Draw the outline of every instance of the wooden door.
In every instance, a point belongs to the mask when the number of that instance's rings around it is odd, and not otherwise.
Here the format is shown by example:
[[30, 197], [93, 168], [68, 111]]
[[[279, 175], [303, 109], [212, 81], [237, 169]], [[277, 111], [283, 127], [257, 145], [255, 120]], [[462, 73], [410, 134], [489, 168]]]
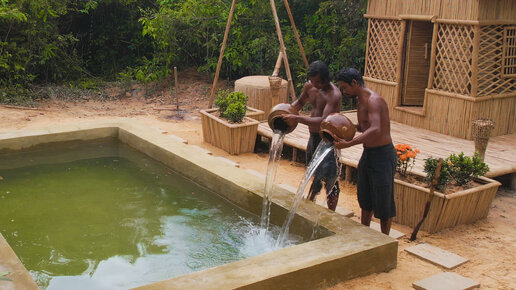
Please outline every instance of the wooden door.
[[404, 54], [404, 69], [403, 76], [401, 104], [405, 106], [423, 106], [425, 91], [428, 82], [430, 66], [430, 58], [433, 29], [433, 23], [426, 21], [408, 21], [407, 25], [406, 44]]

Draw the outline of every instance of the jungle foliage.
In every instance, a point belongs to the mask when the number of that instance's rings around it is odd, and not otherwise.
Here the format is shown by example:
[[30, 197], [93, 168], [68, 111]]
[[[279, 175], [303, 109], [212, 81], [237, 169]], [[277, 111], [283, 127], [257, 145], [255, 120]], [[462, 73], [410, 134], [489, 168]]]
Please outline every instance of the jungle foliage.
[[[35, 84], [48, 83], [71, 84], [78, 86], [90, 84], [92, 78], [111, 80], [119, 78], [148, 82], [162, 79], [170, 75], [174, 66], [182, 68], [195, 66], [201, 71], [213, 74], [216, 67], [232, 0], [106, 0], [84, 1], [60, 0], [0, 0], [0, 102], [15, 102], [19, 96], [30, 95], [30, 88]], [[367, 2], [363, 0], [289, 0], [291, 8], [309, 61], [322, 60], [334, 71], [348, 65], [363, 70], [367, 24], [363, 16]], [[279, 45], [269, 1], [259, 0], [236, 1], [235, 12], [224, 56], [221, 77], [235, 79], [245, 75], [268, 74], [272, 72], [279, 50]], [[302, 87], [306, 71], [282, 0], [275, 0], [295, 83]]]

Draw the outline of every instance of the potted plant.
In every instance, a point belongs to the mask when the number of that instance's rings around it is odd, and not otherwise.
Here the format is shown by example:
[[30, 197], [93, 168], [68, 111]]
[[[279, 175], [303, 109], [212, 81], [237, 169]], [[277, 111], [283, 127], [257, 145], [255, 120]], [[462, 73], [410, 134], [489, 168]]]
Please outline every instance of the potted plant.
[[[500, 183], [494, 180], [482, 177], [489, 169], [476, 153], [472, 158], [461, 153], [457, 154], [452, 154], [446, 158], [441, 169], [441, 173], [436, 186], [428, 215], [421, 227], [426, 232], [433, 233], [445, 228], [449, 228], [461, 224], [467, 224], [486, 217], [488, 213], [491, 203], [495, 196]], [[408, 170], [414, 162], [419, 151], [405, 144], [395, 145], [398, 155], [397, 173], [395, 179], [395, 187], [394, 192], [397, 209], [397, 215], [393, 220], [397, 223], [413, 227], [421, 220], [426, 201], [430, 192], [429, 185], [433, 177], [438, 160], [434, 158], [425, 159], [424, 174], [412, 172]]]
[[[246, 111], [245, 116], [248, 117], [252, 118], [256, 120], [261, 121], [265, 120], [265, 112], [261, 110], [247, 106], [247, 100], [246, 102]], [[214, 102], [215, 105], [220, 108], [219, 106], [221, 103], [224, 107], [224, 100], [227, 100], [229, 95], [232, 94], [228, 89], [224, 89], [226, 90], [218, 90], [216, 98]], [[217, 105], [217, 100], [219, 100], [219, 105]], [[245, 95], [244, 93], [241, 94]]]
[[222, 92], [216, 95], [215, 104], [218, 108], [201, 110], [201, 114], [203, 137], [204, 141], [222, 149], [231, 154], [236, 155], [242, 153], [255, 151], [254, 149], [259, 121], [246, 116], [247, 108], [246, 104], [247, 100], [247, 96], [240, 92], [234, 92], [230, 93]]

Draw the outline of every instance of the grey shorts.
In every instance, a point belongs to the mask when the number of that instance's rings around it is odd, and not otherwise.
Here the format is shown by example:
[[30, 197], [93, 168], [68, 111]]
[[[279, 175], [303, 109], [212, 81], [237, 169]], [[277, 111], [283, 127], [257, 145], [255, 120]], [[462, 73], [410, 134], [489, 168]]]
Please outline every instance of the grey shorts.
[[[322, 182], [324, 181], [326, 192], [328, 198], [334, 198], [339, 196], [340, 190], [338, 182], [339, 166], [340, 166], [336, 157], [334, 149], [333, 148], [323, 160], [317, 169], [314, 173], [314, 178], [312, 184], [310, 188], [310, 194], [317, 194], [321, 191], [322, 187]], [[306, 158], [306, 165], [309, 164], [314, 154], [317, 147], [322, 140], [319, 133], [310, 132], [310, 137], [309, 141], [307, 145]]]
[[364, 210], [369, 211], [373, 211], [376, 218], [383, 219], [387, 219], [396, 216], [396, 208], [394, 200], [394, 176], [396, 168], [397, 158], [396, 150], [392, 144], [371, 148], [364, 147], [363, 153], [358, 165], [358, 173], [357, 196], [360, 207]]

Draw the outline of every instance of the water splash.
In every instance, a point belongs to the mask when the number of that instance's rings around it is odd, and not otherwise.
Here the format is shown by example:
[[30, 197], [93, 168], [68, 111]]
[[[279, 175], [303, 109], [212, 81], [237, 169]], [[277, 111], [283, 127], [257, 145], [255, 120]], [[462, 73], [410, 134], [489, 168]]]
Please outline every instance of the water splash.
[[261, 227], [266, 230], [269, 228], [270, 217], [270, 213], [272, 194], [272, 190], [274, 183], [278, 166], [279, 165], [278, 161], [281, 155], [283, 146], [283, 140], [286, 134], [279, 130], [274, 130], [270, 151], [265, 184], [265, 192], [263, 200], [261, 220]]
[[286, 219], [283, 225], [279, 236], [276, 243], [276, 247], [281, 247], [284, 243], [286, 236], [288, 235], [290, 223], [291, 223], [296, 211], [299, 204], [301, 200], [306, 187], [309, 181], [317, 169], [328, 153], [332, 150], [333, 146], [332, 142], [327, 142], [323, 140], [319, 144], [315, 151], [314, 155], [307, 168], [298, 188], [293, 206], [290, 210]]

